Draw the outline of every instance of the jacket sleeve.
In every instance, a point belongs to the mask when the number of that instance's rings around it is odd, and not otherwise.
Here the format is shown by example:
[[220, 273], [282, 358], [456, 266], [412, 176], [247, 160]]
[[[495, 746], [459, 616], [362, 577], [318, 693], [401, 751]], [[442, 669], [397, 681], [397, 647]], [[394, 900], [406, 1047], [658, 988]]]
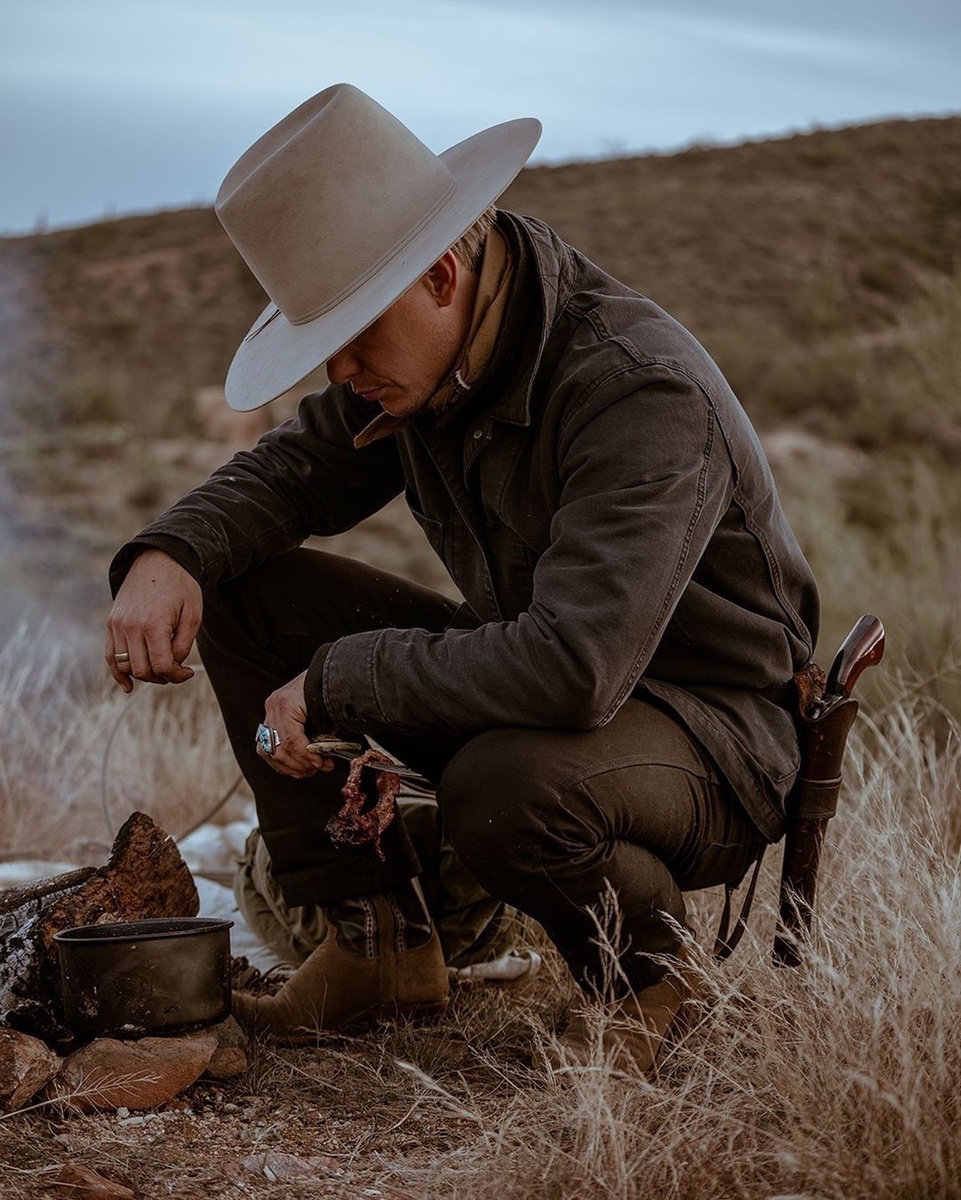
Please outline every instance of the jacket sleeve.
[[550, 543], [534, 568], [532, 604], [514, 620], [436, 634], [414, 629], [389, 629], [345, 637], [329, 646], [308, 674], [308, 696], [343, 729], [464, 732], [500, 726], [588, 729], [607, 723], [634, 689], [734, 492], [733, 467], [709, 397], [682, 371], [660, 366], [634, 367], [564, 404], [557, 437], [559, 496], [552, 519]]
[[304, 397], [295, 417], [264, 435], [252, 450], [240, 452], [123, 546], [111, 563], [110, 582], [115, 593], [138, 553], [151, 546], [167, 551], [206, 588], [237, 575], [302, 543], [308, 536], [341, 533], [386, 504], [404, 486], [402, 473], [393, 440], [386, 439], [356, 451], [352, 438], [369, 421], [369, 411], [343, 387], [332, 387]]

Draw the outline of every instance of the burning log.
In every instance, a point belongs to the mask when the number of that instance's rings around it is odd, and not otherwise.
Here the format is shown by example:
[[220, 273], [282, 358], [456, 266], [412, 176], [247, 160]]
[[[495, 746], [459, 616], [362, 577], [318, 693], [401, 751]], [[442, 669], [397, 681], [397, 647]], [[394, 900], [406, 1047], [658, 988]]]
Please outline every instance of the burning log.
[[54, 1042], [68, 1041], [71, 1034], [64, 1028], [60, 991], [58, 954], [54, 934], [72, 926], [150, 918], [195, 916], [200, 905], [195, 883], [172, 838], [143, 813], [133, 813], [120, 829], [105, 867], [85, 868], [25, 886], [0, 891], [0, 1023]]

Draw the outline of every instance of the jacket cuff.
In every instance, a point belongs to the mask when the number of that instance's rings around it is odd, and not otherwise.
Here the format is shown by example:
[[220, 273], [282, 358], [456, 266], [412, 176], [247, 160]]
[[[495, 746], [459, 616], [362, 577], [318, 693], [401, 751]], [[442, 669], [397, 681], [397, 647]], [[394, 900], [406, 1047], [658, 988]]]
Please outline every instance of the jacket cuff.
[[332, 732], [335, 728], [333, 720], [324, 700], [323, 689], [323, 677], [326, 660], [335, 643], [331, 642], [323, 645], [314, 653], [307, 671], [305, 681], [305, 700], [311, 728], [318, 734]]
[[111, 595], [115, 598], [133, 563], [138, 556], [147, 550], [154, 549], [160, 550], [169, 555], [195, 579], [203, 585], [203, 569], [200, 557], [191, 545], [182, 539], [169, 535], [157, 534], [143, 537], [136, 537], [121, 547], [112, 560], [109, 570], [109, 580]]

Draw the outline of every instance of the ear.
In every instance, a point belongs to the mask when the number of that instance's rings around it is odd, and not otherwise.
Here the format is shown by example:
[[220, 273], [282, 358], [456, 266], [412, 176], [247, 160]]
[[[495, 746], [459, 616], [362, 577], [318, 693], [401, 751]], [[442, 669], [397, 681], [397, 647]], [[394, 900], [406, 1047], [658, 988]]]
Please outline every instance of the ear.
[[423, 283], [439, 307], [447, 307], [453, 303], [460, 283], [462, 266], [454, 253], [449, 249], [441, 258], [437, 260], [422, 278]]

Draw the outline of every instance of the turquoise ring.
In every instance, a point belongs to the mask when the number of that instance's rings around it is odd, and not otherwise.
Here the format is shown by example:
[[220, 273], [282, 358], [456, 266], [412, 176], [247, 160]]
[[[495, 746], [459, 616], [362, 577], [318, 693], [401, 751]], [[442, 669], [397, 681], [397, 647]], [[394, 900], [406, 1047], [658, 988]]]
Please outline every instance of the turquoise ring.
[[257, 728], [256, 735], [256, 744], [258, 750], [268, 757], [272, 757], [279, 745], [281, 740], [278, 732], [274, 729], [261, 723]]

